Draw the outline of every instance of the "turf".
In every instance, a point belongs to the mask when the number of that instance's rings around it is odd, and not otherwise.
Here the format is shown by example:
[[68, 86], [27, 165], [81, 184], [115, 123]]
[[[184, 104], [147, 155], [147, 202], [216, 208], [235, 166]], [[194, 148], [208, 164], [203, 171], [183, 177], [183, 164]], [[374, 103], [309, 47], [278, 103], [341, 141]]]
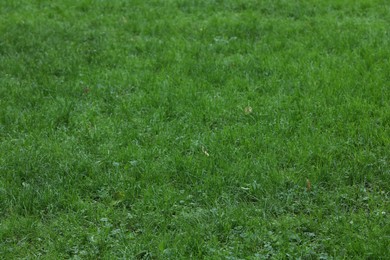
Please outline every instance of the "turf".
[[385, 0], [276, 1], [236, 0], [195, 1], [191, 0], [113, 0], [50, 1], [46, 0], [1, 0], [0, 5], [0, 255], [5, 259], [25, 258], [140, 259], [279, 259], [386, 258], [390, 253], [390, 165], [390, 3]]

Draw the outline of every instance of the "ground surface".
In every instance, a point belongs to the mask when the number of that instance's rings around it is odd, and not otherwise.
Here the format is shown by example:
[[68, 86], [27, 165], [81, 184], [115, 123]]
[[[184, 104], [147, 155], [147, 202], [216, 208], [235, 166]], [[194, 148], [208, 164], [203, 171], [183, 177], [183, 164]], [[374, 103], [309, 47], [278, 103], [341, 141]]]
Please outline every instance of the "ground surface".
[[225, 0], [203, 1], [179, 0], [54, 1], [38, 0], [1, 0], [0, 5], [0, 254], [4, 259], [42, 257], [50, 259], [69, 258], [112, 259], [116, 258], [163, 259], [209, 258], [213, 259], [310, 258], [383, 258], [389, 255], [390, 115], [390, 2], [383, 0], [363, 1], [283, 1]]

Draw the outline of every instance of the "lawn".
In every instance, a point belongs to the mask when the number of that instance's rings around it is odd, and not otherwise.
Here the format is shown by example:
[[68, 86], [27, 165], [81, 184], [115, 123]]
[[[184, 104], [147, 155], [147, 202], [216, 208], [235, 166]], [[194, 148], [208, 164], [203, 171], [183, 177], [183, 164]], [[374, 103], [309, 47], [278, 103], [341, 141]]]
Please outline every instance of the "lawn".
[[390, 256], [390, 2], [386, 0], [293, 0], [149, 0], [60, 0], [1, 0], [0, 5], [0, 255], [2, 259], [30, 258], [59, 259], [298, 259], [380, 259]]

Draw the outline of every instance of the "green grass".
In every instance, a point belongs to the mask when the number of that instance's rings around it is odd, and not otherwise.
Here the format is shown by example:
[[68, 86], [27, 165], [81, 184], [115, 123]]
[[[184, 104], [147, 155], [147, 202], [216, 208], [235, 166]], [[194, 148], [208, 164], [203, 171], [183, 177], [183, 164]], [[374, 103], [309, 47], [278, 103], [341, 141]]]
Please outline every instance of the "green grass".
[[[1, 0], [0, 5], [0, 256], [5, 259], [25, 258], [140, 259], [276, 259], [387, 258], [390, 253], [390, 164], [390, 3], [384, 0], [332, 1], [178, 0], [113, 0], [52, 1], [42, 0]], [[311, 190], [307, 189], [306, 178], [311, 181]]]

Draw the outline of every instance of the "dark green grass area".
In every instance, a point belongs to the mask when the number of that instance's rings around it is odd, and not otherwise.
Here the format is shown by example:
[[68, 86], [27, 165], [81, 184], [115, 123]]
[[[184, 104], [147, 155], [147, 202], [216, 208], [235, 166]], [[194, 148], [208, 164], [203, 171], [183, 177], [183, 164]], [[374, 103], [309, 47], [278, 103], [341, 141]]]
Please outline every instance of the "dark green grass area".
[[170, 0], [112, 0], [53, 1], [39, 0], [1, 0], [0, 5], [0, 257], [6, 259], [24, 258], [141, 259], [280, 259], [385, 258], [390, 255], [390, 165], [390, 2], [377, 0], [340, 1]]

